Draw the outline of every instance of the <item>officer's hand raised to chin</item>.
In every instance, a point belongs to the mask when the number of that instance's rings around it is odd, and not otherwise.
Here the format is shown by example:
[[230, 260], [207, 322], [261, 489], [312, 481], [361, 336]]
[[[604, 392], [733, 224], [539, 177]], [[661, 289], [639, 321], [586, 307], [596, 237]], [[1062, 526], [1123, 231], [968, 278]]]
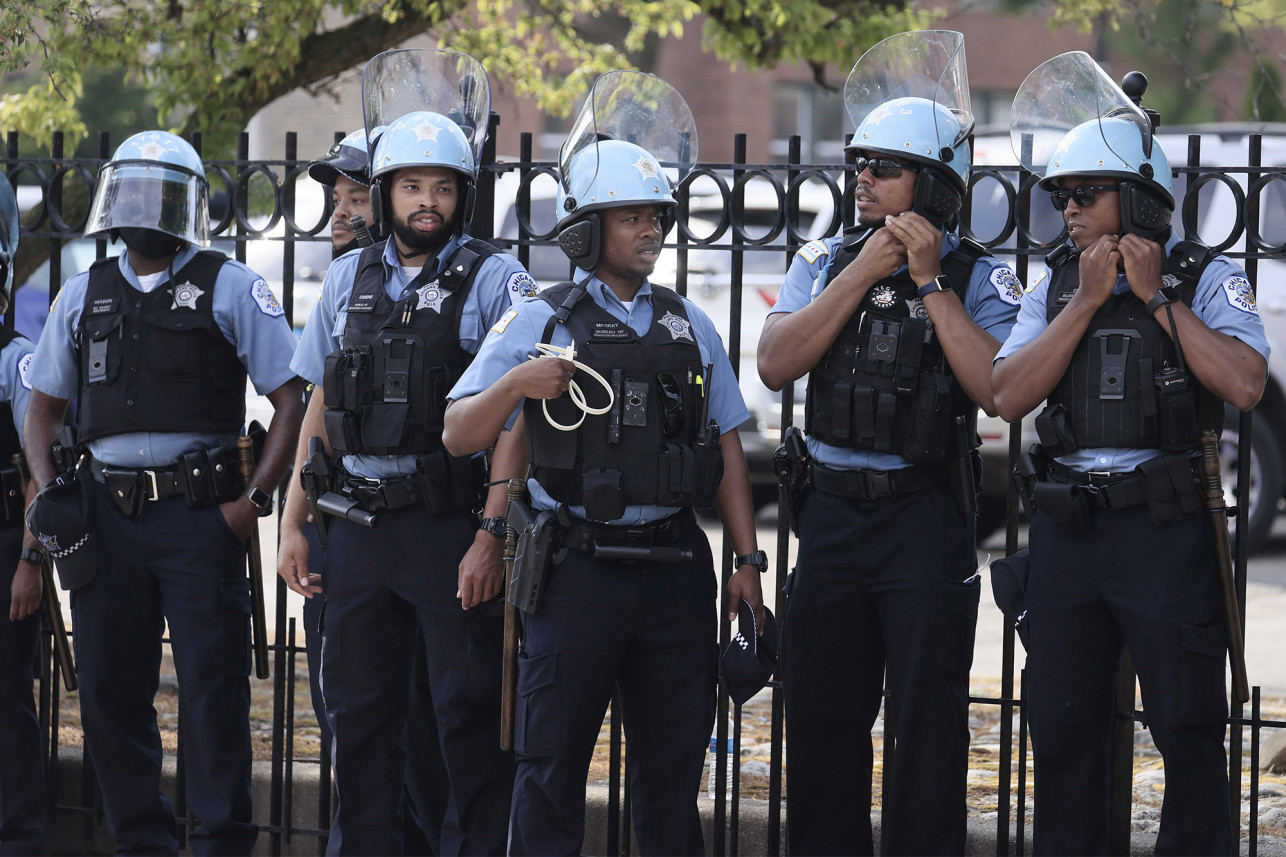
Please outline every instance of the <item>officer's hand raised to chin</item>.
[[1090, 301], [1092, 306], [1099, 307], [1111, 296], [1121, 264], [1122, 257], [1118, 248], [1119, 238], [1114, 235], [1103, 235], [1081, 254], [1079, 262], [1080, 282], [1077, 292], [1077, 298]]
[[880, 227], [866, 241], [855, 260], [836, 276], [833, 284], [843, 285], [849, 282], [866, 281], [869, 285], [891, 276], [895, 271], [907, 262], [907, 251], [905, 246], [892, 230], [886, 227]]
[[1133, 234], [1127, 234], [1119, 240], [1118, 247], [1124, 266], [1124, 270], [1133, 293], [1145, 303], [1153, 297], [1161, 286], [1162, 250], [1158, 243]]
[[942, 242], [942, 232], [921, 215], [910, 210], [899, 215], [886, 217], [886, 227], [904, 246], [910, 275], [914, 284], [921, 285], [930, 281], [941, 273], [940, 263]]

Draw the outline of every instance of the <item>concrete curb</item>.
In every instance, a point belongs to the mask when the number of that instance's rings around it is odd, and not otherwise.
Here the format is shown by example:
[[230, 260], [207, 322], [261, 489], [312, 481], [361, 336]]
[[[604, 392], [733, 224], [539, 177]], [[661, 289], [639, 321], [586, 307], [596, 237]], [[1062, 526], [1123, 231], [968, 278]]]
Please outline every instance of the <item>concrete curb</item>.
[[[45, 853], [60, 855], [111, 855], [115, 847], [99, 815], [67, 808], [83, 804], [83, 771], [80, 748], [61, 748], [56, 768], [58, 809], [51, 820]], [[289, 814], [296, 830], [317, 831], [320, 826], [315, 812], [318, 804], [319, 766], [303, 763], [294, 766]], [[770, 810], [768, 801], [743, 799], [740, 803], [737, 855], [765, 855]], [[607, 854], [608, 786], [591, 784], [587, 789], [585, 855]], [[984, 857], [997, 854], [997, 824], [987, 819], [970, 819], [965, 856]], [[257, 821], [266, 824], [271, 804], [271, 768], [268, 762], [254, 763], [253, 797]], [[298, 832], [280, 846], [283, 854], [310, 856], [318, 853], [318, 836]], [[698, 799], [708, 850], [713, 842], [714, 801], [703, 797]], [[1256, 852], [1263, 857], [1286, 857], [1286, 841], [1261, 836]], [[1130, 857], [1149, 857], [1154, 853], [1155, 835], [1133, 834]], [[163, 788], [173, 797], [175, 758], [166, 755], [163, 770]], [[271, 854], [272, 836], [264, 830], [259, 836], [254, 853], [261, 856]], [[1011, 826], [1008, 853], [1016, 852], [1015, 831]], [[1028, 824], [1023, 852], [1030, 854], [1030, 828]], [[875, 813], [872, 820], [878, 846], [879, 816]], [[1243, 842], [1241, 855], [1249, 855], [1248, 844]], [[784, 837], [777, 852], [785, 854]]]

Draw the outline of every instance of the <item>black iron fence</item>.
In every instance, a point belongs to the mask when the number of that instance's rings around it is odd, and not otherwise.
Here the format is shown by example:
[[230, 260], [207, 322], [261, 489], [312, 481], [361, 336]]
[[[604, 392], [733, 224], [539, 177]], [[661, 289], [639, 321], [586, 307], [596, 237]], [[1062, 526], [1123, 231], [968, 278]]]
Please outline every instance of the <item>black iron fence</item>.
[[[786, 163], [747, 164], [745, 136], [736, 136], [732, 163], [703, 163], [682, 183], [677, 228], [668, 237], [674, 265], [657, 274], [710, 307], [745, 389], [757, 385], [752, 354], [758, 325], [794, 252], [808, 240], [833, 234], [853, 219], [854, 174], [849, 164], [800, 164], [798, 138], [792, 141]], [[297, 260], [305, 253], [328, 253], [329, 198], [301, 205], [310, 189], [296, 134], [289, 133], [283, 159], [250, 160], [244, 134], [237, 159], [208, 161], [215, 242], [243, 262], [254, 248], [272, 246], [280, 270], [257, 270], [279, 290], [288, 317], [302, 323], [295, 306], [306, 290], [315, 291], [323, 268], [302, 269]], [[1186, 166], [1176, 169], [1177, 222], [1185, 233], [1241, 259], [1255, 285], [1272, 264], [1286, 260], [1286, 162], [1269, 139], [1246, 135], [1231, 155], [1226, 140], [1195, 136], [1186, 140]], [[330, 773], [326, 758], [301, 760], [294, 745], [296, 684], [303, 650], [286, 607], [290, 592], [277, 580], [268, 799], [255, 807], [270, 852], [323, 850], [332, 806]], [[59, 135], [49, 156], [24, 154], [12, 133], [0, 166], [37, 210], [24, 219], [23, 243], [46, 259], [50, 301], [63, 281], [109, 251], [106, 241], [94, 242], [88, 258], [60, 252], [63, 243], [80, 239], [99, 166], [110, 156], [110, 141], [100, 136], [97, 159], [64, 159]], [[499, 160], [488, 150], [480, 176], [472, 232], [507, 248], [545, 282], [566, 277], [569, 267], [555, 248], [553, 197], [555, 165], [534, 160], [531, 134], [524, 134], [517, 160]], [[1062, 225], [1033, 179], [1002, 156], [992, 165], [983, 153], [998, 141], [978, 141], [978, 156], [960, 228], [1012, 262], [1020, 279], [1028, 283], [1044, 252], [1060, 240]], [[996, 805], [996, 854], [1023, 853], [1023, 838], [1011, 839], [1015, 822], [1021, 831], [1030, 803], [1026, 733], [1012, 628], [1004, 628], [1000, 694], [971, 699], [973, 706], [998, 706], [1000, 727]], [[1257, 686], [1248, 712], [1235, 705], [1229, 718], [1230, 802], [1249, 811], [1249, 854], [1257, 853], [1260, 731], [1286, 725], [1262, 717]], [[735, 854], [744, 847], [740, 773], [725, 780], [725, 753], [740, 754], [742, 712], [722, 694], [717, 717], [713, 854]], [[1113, 852], [1129, 853], [1134, 724], [1143, 720], [1128, 676], [1121, 686], [1114, 753]], [[779, 684], [771, 684], [770, 773], [757, 853], [778, 854], [782, 840], [783, 704]], [[60, 736], [58, 670], [47, 629], [42, 655], [40, 709], [52, 798], [58, 791]], [[606, 851], [629, 853], [630, 827], [621, 771], [623, 756], [619, 722], [613, 717]], [[794, 413], [794, 392], [788, 388], [777, 401], [763, 390], [755, 430], [770, 447]], [[87, 842], [101, 816], [92, 787], [86, 785], [78, 800], [59, 800], [56, 811], [82, 816]], [[1013, 489], [1005, 495], [1006, 554], [1019, 548], [1020, 519]], [[316, 766], [316, 806], [298, 806], [301, 765]], [[1245, 616], [1247, 540], [1234, 540], [1239, 599]], [[789, 530], [781, 520], [772, 564], [783, 569], [789, 564]], [[1218, 143], [1221, 166], [1201, 166], [1203, 141]], [[1239, 455], [1237, 485], [1251, 485], [1251, 455]], [[1009, 432], [1010, 460], [1023, 446], [1021, 425]], [[1286, 417], [1286, 403], [1269, 395], [1261, 407]], [[309, 140], [303, 155], [323, 153], [331, 140]], [[1251, 415], [1243, 413], [1237, 426], [1241, 438], [1252, 437]], [[721, 551], [723, 579], [731, 573], [731, 549]], [[1247, 526], [1248, 503], [1240, 504], [1238, 532]], [[186, 816], [180, 777], [175, 810]], [[781, 615], [785, 600], [778, 590], [773, 608]], [[44, 298], [39, 281], [18, 288], [36, 291]], [[724, 620], [720, 642], [727, 644], [730, 629]], [[1281, 478], [1267, 479], [1280, 495]], [[80, 757], [90, 783], [88, 760]]]

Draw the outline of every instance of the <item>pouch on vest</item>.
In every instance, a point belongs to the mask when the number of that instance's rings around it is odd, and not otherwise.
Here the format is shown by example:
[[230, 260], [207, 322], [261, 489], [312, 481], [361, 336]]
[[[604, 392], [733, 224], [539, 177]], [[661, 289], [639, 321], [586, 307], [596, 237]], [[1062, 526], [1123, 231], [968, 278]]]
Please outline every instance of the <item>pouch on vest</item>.
[[947, 375], [937, 374], [932, 376], [921, 375], [921, 382], [916, 394], [907, 436], [904, 442], [903, 455], [909, 462], [920, 464], [935, 464], [944, 461], [949, 447], [951, 424], [951, 388]]
[[1155, 525], [1164, 526], [1183, 520], [1195, 514], [1201, 509], [1202, 504], [1188, 454], [1176, 454], [1156, 457], [1137, 466], [1136, 470], [1143, 476], [1147, 490], [1147, 504], [1150, 518]]
[[589, 520], [605, 522], [617, 520], [624, 515], [626, 506], [621, 483], [622, 475], [618, 470], [600, 470], [584, 474], [582, 481], [583, 499], [586, 516]]
[[1043, 409], [1034, 421], [1040, 443], [1048, 456], [1055, 457], [1070, 454], [1079, 448], [1071, 427], [1069, 415], [1065, 406], [1060, 403]]
[[1155, 373], [1154, 378], [1158, 402], [1158, 429], [1162, 450], [1192, 449], [1198, 442], [1200, 435], [1196, 398], [1186, 372], [1178, 368], [1167, 368]]
[[361, 448], [361, 424], [358, 412], [334, 409], [328, 407], [323, 416], [326, 435], [334, 452], [338, 454], [346, 454]]

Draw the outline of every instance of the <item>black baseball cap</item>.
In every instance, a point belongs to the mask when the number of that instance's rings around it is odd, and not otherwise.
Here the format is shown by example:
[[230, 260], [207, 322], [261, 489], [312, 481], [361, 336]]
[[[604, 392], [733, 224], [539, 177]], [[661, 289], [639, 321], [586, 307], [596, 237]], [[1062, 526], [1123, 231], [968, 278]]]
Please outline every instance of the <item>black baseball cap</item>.
[[743, 705], [766, 685], [776, 669], [778, 657], [778, 630], [774, 616], [768, 608], [764, 607], [764, 628], [757, 628], [754, 612], [749, 602], [743, 599], [738, 610], [738, 630], [725, 650], [721, 659], [721, 673], [724, 684], [731, 699], [738, 705]]
[[76, 470], [60, 475], [39, 492], [27, 508], [25, 517], [28, 528], [54, 562], [62, 590], [75, 590], [90, 582], [98, 569], [98, 544], [94, 534], [93, 488], [88, 467], [83, 465]]

